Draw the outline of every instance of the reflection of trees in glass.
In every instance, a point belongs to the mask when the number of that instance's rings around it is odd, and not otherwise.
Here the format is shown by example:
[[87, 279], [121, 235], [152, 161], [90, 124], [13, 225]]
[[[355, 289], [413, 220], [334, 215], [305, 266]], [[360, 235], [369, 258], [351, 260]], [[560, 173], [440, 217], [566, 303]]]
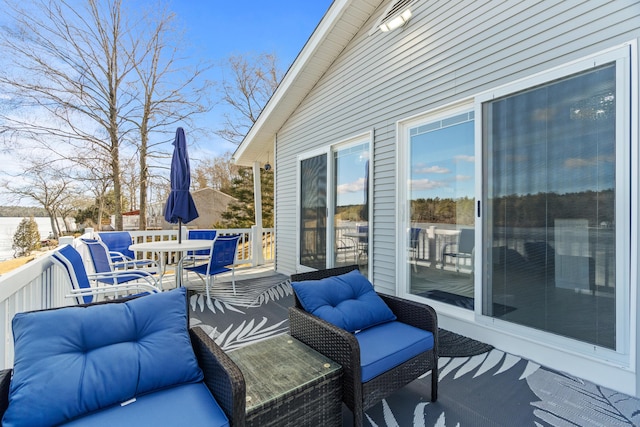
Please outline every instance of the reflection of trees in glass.
[[552, 193], [540, 193], [529, 195], [512, 195], [493, 199], [493, 225], [502, 226], [506, 225], [518, 227], [541, 227], [551, 225], [554, 218], [564, 218], [568, 219], [577, 218], [587, 219], [591, 227], [613, 224], [615, 219], [614, 202], [615, 198], [613, 189], [596, 192], [588, 191], [564, 194]]
[[336, 209], [336, 219], [346, 221], [366, 221], [365, 209], [366, 205], [358, 204], [357, 205], [337, 206]]
[[470, 225], [474, 225], [474, 199], [468, 197], [454, 198], [442, 198], [437, 197], [427, 199], [421, 198], [411, 201], [411, 222], [421, 222], [447, 224]]
[[[588, 191], [564, 194], [552, 193], [540, 193], [528, 195], [513, 195], [497, 198], [492, 200], [493, 207], [492, 212], [494, 224], [522, 227], [540, 227], [548, 225], [554, 218], [587, 218], [591, 227], [614, 224], [615, 217], [614, 201], [615, 201], [614, 191], [610, 189], [597, 192], [593, 191]], [[454, 199], [453, 198], [435, 198], [411, 200], [411, 222], [418, 222], [446, 224], [474, 225], [474, 199], [467, 197]], [[342, 207], [342, 219], [351, 219], [350, 214], [358, 206]]]

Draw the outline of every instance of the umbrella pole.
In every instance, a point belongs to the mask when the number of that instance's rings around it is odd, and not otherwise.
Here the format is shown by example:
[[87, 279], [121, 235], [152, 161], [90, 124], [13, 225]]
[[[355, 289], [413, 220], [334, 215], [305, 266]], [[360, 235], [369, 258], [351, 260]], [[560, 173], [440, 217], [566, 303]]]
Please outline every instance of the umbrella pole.
[[178, 232], [178, 243], [181, 244], [181, 238], [182, 234], [181, 232], [182, 226], [182, 222], [180, 218], [178, 224], [179, 225]]

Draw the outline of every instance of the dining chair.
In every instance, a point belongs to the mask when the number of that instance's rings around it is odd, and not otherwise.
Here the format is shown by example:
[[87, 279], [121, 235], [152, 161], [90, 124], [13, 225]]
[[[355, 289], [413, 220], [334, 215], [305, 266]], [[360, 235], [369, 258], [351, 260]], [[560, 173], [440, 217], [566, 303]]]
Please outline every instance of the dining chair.
[[461, 229], [456, 243], [450, 243], [443, 246], [441, 258], [441, 269], [444, 269], [446, 256], [455, 258], [456, 262], [456, 272], [459, 272], [460, 259], [471, 259], [472, 265], [472, 271], [473, 269], [473, 254], [475, 242], [475, 230], [467, 228], [465, 229]]
[[179, 271], [193, 272], [197, 274], [202, 278], [204, 276], [206, 290], [207, 300], [210, 300], [210, 289], [215, 276], [219, 274], [232, 271], [232, 286], [234, 295], [236, 295], [235, 278], [235, 266], [237, 257], [240, 235], [218, 235], [212, 244], [209, 258], [207, 262], [191, 266], [184, 266], [186, 262], [191, 262], [192, 258], [189, 256], [185, 256], [180, 260]]
[[[64, 271], [69, 279], [71, 284], [71, 293], [66, 296], [76, 298], [77, 304], [92, 303], [99, 295], [112, 295], [117, 298], [121, 295], [155, 293], [160, 291], [153, 281], [133, 282], [133, 278], [127, 281], [122, 280], [125, 275], [131, 277], [131, 272], [117, 271], [112, 273], [113, 276], [119, 276], [118, 284], [98, 285], [92, 286], [90, 281], [98, 278], [107, 279], [110, 275], [106, 273], [96, 275], [87, 273], [85, 268], [83, 259], [80, 253], [71, 245], [65, 245], [52, 253], [51, 257], [52, 261]], [[134, 279], [140, 279], [140, 276]]]
[[130, 246], [133, 242], [132, 238], [129, 232], [125, 231], [116, 231], [112, 232], [97, 232], [98, 239], [102, 241], [108, 249], [109, 255], [116, 268], [138, 268], [151, 267], [157, 265], [155, 261], [147, 259], [136, 259], [135, 253], [129, 249]]
[[[189, 229], [188, 232], [188, 240], [214, 240], [217, 234], [217, 230], [213, 229]], [[194, 256], [194, 260], [199, 258], [202, 259], [208, 259], [210, 254], [210, 249], [204, 249], [202, 250], [188, 251], [187, 254], [189, 256]]]
[[104, 243], [97, 239], [81, 238], [80, 240], [87, 245], [93, 264], [95, 274], [90, 276], [91, 279], [97, 282], [114, 285], [128, 282], [136, 280], [144, 280], [158, 287], [157, 279], [152, 275], [159, 271], [158, 267], [149, 269], [134, 269], [118, 270], [114, 268], [114, 264], [111, 260], [108, 249]]

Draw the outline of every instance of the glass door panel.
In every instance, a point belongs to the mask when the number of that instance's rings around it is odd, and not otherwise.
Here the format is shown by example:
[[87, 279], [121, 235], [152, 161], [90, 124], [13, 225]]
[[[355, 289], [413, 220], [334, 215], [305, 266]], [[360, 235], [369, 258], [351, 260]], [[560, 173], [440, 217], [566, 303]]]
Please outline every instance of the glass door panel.
[[609, 65], [558, 80], [483, 104], [483, 159], [485, 204], [483, 250], [486, 273], [483, 280], [482, 314], [612, 349], [616, 348], [616, 223], [615, 219], [616, 177], [616, 64]]
[[435, 120], [428, 120], [409, 129], [409, 145], [408, 150], [410, 174], [408, 186], [409, 216], [410, 225], [407, 230], [407, 264], [410, 293], [469, 309], [474, 308], [474, 234], [474, 177], [475, 171], [474, 146], [474, 111], [466, 111]]
[[368, 224], [369, 208], [369, 142], [337, 148], [333, 153], [334, 161], [333, 169], [334, 175], [334, 246], [334, 266], [358, 264], [363, 275], [368, 275], [369, 245], [369, 228]]
[[318, 269], [326, 269], [327, 237], [327, 153], [309, 158], [300, 161], [300, 194], [299, 257], [302, 266]]

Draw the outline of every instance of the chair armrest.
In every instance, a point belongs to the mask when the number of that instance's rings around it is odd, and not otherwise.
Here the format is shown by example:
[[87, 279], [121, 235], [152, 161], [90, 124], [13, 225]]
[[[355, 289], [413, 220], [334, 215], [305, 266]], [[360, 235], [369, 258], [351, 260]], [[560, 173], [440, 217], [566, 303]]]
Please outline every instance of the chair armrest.
[[345, 396], [356, 394], [360, 395], [361, 391], [362, 376], [359, 343], [353, 334], [303, 310], [292, 306], [289, 311], [290, 335], [342, 366], [343, 370], [343, 387]]
[[158, 282], [156, 278], [153, 274], [147, 271], [143, 270], [116, 270], [116, 271], [97, 273], [87, 274], [89, 280], [108, 279], [116, 279], [119, 277], [137, 277], [137, 279], [143, 279], [149, 285], [153, 286], [154, 288], [158, 288]]
[[210, 391], [229, 419], [232, 426], [245, 426], [246, 396], [246, 387], [244, 378], [239, 368], [209, 336], [199, 327], [194, 327], [189, 329], [192, 345], [199, 364], [204, 374], [204, 381]]
[[9, 400], [10, 383], [12, 375], [12, 369], [5, 369], [0, 371], [0, 420], [1, 420], [7, 408], [9, 403], [8, 398]]
[[436, 311], [429, 305], [378, 292], [379, 295], [396, 316], [398, 321], [431, 332], [434, 338], [434, 347], [437, 355], [438, 347], [438, 324]]
[[[118, 251], [109, 251], [109, 255], [114, 262], [124, 262], [129, 261], [132, 259], [131, 258]], [[121, 261], [116, 261], [119, 260]]]

